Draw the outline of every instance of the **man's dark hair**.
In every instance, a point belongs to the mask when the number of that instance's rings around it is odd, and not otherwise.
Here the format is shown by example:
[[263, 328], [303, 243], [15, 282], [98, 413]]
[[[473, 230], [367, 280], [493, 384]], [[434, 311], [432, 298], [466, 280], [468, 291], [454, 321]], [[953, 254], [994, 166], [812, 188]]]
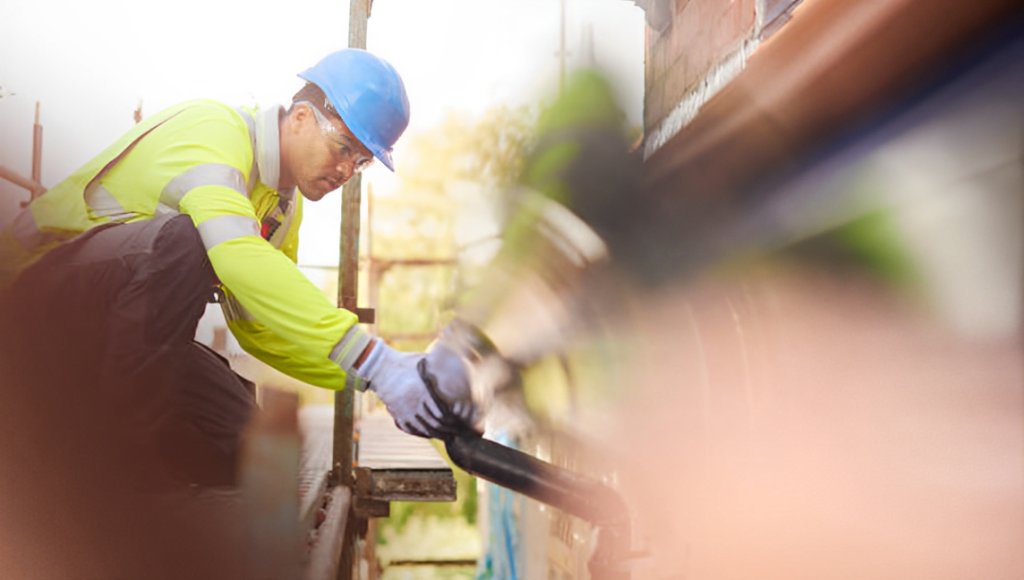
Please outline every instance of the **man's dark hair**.
[[292, 97], [292, 103], [287, 112], [289, 115], [293, 110], [296, 103], [304, 101], [310, 103], [322, 113], [329, 118], [340, 120], [340, 116], [322, 90], [314, 83], [308, 82]]

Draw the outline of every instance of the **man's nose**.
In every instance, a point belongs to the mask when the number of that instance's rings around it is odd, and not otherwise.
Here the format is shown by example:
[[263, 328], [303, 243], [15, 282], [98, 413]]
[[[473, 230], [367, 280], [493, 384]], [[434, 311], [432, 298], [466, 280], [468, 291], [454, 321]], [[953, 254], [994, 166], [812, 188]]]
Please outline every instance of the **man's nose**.
[[355, 163], [349, 158], [347, 158], [336, 165], [336, 170], [342, 177], [341, 184], [347, 183], [352, 178], [355, 173]]

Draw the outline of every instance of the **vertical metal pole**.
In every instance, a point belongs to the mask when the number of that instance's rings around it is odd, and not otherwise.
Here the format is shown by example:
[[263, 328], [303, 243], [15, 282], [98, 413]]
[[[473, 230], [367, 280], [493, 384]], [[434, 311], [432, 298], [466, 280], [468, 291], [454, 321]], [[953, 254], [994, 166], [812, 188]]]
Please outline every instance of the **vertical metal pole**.
[[[358, 248], [360, 217], [360, 180], [357, 174], [344, 187], [342, 193], [342, 227], [340, 251], [341, 261], [339, 272], [339, 306], [351, 312], [356, 312], [358, 293]], [[354, 454], [353, 441], [354, 417], [354, 393], [350, 388], [335, 393], [335, 409], [333, 451], [333, 459], [335, 480], [338, 484], [351, 487], [353, 481], [352, 474]]]
[[39, 122], [40, 104], [37, 100], [35, 108], [35, 114], [33, 130], [33, 147], [32, 160], [31, 179], [37, 183], [42, 183], [41, 176], [42, 137], [42, 127]]
[[[342, 203], [339, 280], [339, 302], [341, 307], [355, 314], [358, 304], [358, 247], [360, 228], [361, 176], [357, 173], [342, 189]], [[345, 389], [335, 394], [335, 412], [333, 458], [335, 469], [335, 478], [339, 485], [353, 487], [353, 468], [354, 394], [351, 389]], [[370, 0], [350, 0], [349, 33], [349, 47], [365, 49], [367, 22], [369, 15]], [[338, 580], [351, 580], [354, 569], [354, 543], [357, 535], [354, 531], [359, 527], [354, 512], [349, 512], [337, 576]]]
[[561, 95], [564, 91], [566, 62], [566, 38], [565, 29], [566, 21], [565, 14], [566, 0], [561, 0], [560, 40], [560, 49], [559, 53], [560, 59], [560, 75], [559, 94]]
[[[338, 302], [341, 307], [355, 314], [358, 304], [358, 248], [360, 229], [361, 175], [357, 174], [342, 188], [342, 205], [339, 276], [338, 285]], [[335, 393], [335, 423], [333, 457], [338, 484], [352, 486], [352, 471], [353, 449], [352, 444], [353, 422], [353, 393], [348, 389]], [[368, 0], [350, 0], [350, 20], [349, 47], [365, 48], [368, 13]]]
[[[376, 317], [376, 312], [379, 307], [379, 281], [378, 264], [374, 257], [373, 236], [374, 197], [372, 184], [368, 184], [367, 191], [367, 241], [368, 289], [368, 299], [370, 307], [374, 310]], [[376, 336], [377, 333], [377, 327], [374, 320], [373, 327], [373, 331]]]

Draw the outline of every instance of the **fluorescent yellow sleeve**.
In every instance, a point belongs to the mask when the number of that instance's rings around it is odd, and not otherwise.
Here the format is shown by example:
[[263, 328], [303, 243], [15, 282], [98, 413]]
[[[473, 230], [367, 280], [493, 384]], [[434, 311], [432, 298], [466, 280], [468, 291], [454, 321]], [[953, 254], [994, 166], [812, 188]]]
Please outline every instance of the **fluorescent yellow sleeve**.
[[[254, 154], [247, 123], [232, 107], [212, 101], [195, 101], [169, 109], [140, 124], [72, 176], [35, 201], [31, 207], [32, 221], [23, 223], [58, 241], [113, 220], [128, 222], [150, 219], [161, 213], [175, 211], [189, 215], [200, 232], [214, 270], [226, 290], [252, 317], [229, 320], [229, 327], [246, 351], [286, 374], [321, 387], [336, 389], [353, 382], [344, 369], [351, 365], [350, 353], [369, 339], [356, 327], [356, 315], [338, 308], [295, 267], [298, 244], [297, 234], [301, 217], [301, 194], [295, 192], [295, 213], [279, 250], [259, 236], [259, 219], [249, 189]], [[8, 281], [48, 247], [26, 251], [9, 231], [0, 236], [0, 284]], [[102, 214], [86, 201], [88, 194], [102, 189], [117, 212]], [[277, 207], [278, 194], [258, 182], [267, 207]]]
[[[207, 250], [215, 272], [223, 285], [256, 320], [233, 323], [230, 328], [246, 351], [288, 375], [324, 388], [343, 388], [346, 373], [330, 358], [330, 353], [341, 338], [358, 320], [354, 314], [334, 306], [322, 292], [302, 274], [290, 258], [259, 237], [250, 235], [222, 242]], [[207, 219], [230, 213], [252, 216], [252, 208], [237, 192], [221, 187], [195, 189], [182, 200], [181, 209], [192, 216], [198, 225]]]
[[284, 339], [256, 320], [241, 319], [228, 321], [228, 327], [246, 352], [272, 367], [292, 377], [315, 386], [336, 390], [342, 389], [346, 383], [346, 375], [333, 360], [324, 355], [316, 356], [308, 349]]
[[[336, 307], [296, 266], [293, 260], [298, 241], [292, 239], [282, 253], [257, 235], [242, 235], [206, 247], [211, 263], [222, 285], [256, 320], [233, 321], [229, 327], [246, 351], [288, 375], [318, 386], [337, 389], [345, 384], [345, 371], [329, 357], [332, 350], [358, 319], [354, 314]], [[209, 220], [231, 215], [255, 221], [257, 217], [252, 203], [243, 192], [221, 185], [204, 185], [190, 190], [179, 202], [179, 211], [191, 216], [197, 228]], [[247, 180], [252, 157], [228, 154], [223, 151], [250, 150], [248, 135], [225, 123], [220, 123], [223, 135], [211, 134], [218, 130], [218, 124], [206, 122], [204, 126], [203, 147], [191, 150], [202, 154], [191, 163], [223, 163], [242, 170]], [[175, 165], [185, 171], [186, 162]], [[208, 146], [222, 141], [224, 147]]]

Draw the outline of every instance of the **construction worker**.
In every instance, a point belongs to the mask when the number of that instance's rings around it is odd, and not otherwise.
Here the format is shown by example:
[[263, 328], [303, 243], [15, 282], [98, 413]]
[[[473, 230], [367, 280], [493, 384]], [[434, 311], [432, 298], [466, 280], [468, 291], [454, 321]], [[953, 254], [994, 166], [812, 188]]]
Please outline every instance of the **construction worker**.
[[[461, 359], [445, 346], [426, 353], [401, 353], [360, 329], [354, 313], [336, 307], [295, 266], [304, 198], [315, 203], [378, 160], [393, 171], [392, 148], [408, 125], [410, 108], [402, 80], [392, 65], [365, 50], [347, 49], [332, 53], [298, 76], [306, 81], [289, 108], [239, 109], [208, 100], [183, 103], [144, 120], [83, 167], [31, 203], [0, 238], [0, 267], [5, 365], [18, 379], [52, 391], [54, 401], [85, 391], [121, 429], [166, 457], [168, 465], [201, 484], [232, 483], [239, 435], [253, 408], [251, 385], [230, 369], [224, 360], [192, 339], [210, 297], [221, 303], [230, 330], [248, 353], [290, 376], [326, 389], [356, 388], [375, 391], [402, 430], [423, 437], [438, 437], [459, 420], [447, 407], [470, 413], [468, 379]], [[434, 387], [428, 390], [423, 377], [432, 375]]]

